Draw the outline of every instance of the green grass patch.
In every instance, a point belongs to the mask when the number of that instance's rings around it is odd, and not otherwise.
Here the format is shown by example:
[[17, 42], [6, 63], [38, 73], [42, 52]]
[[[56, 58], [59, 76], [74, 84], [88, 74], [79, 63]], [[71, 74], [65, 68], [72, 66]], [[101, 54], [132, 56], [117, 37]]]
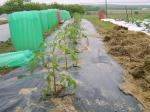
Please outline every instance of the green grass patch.
[[102, 21], [98, 19], [98, 17], [91, 15], [84, 15], [82, 18], [86, 19], [90, 21], [95, 25], [107, 30], [109, 30], [113, 29], [115, 25], [109, 22]]

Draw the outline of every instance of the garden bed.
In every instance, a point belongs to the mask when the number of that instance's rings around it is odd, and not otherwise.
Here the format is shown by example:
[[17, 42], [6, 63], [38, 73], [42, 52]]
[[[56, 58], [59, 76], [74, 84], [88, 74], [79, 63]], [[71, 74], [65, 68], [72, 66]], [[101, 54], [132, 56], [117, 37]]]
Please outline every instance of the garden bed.
[[[5, 97], [0, 97], [0, 101], [4, 103], [0, 105], [6, 104], [4, 105], [6, 106], [0, 106], [1, 107], [0, 110], [2, 112], [9, 111], [20, 112], [24, 111], [27, 112], [31, 110], [34, 112], [41, 111], [47, 111], [51, 110], [53, 112], [65, 112], [63, 111], [70, 112], [76, 112], [76, 111], [72, 103], [71, 98], [67, 93], [63, 95], [57, 96], [57, 94], [49, 93], [48, 97], [46, 92], [46, 94], [47, 100], [46, 98], [46, 102], [44, 98], [43, 99], [44, 90], [47, 86], [47, 80], [45, 79], [49, 74], [49, 70], [42, 67], [39, 67], [40, 63], [38, 60], [38, 66], [36, 66], [35, 71], [31, 73], [31, 69], [30, 66], [19, 67], [12, 71], [7, 69], [7, 70], [7, 72], [5, 72], [6, 70], [6, 69], [3, 69], [3, 73], [5, 73], [6, 74], [0, 78], [1, 88], [1, 96], [7, 96], [4, 98]], [[57, 35], [59, 31], [61, 31], [67, 26], [64, 26], [70, 23], [68, 22], [66, 22], [66, 23], [62, 25], [60, 29], [58, 30], [53, 34], [47, 38], [46, 39], [46, 43], [49, 42], [50, 42], [54, 39], [56, 39], [56, 35]], [[62, 90], [58, 88], [57, 89], [56, 93], [57, 92], [60, 94]], [[50, 50], [51, 48], [47, 47], [49, 48], [46, 47], [46, 51]], [[13, 101], [14, 102], [9, 102], [9, 101]], [[66, 80], [70, 80], [71, 81], [72, 80], [68, 79]], [[8, 71], [10, 72], [8, 73], [7, 73]], [[69, 77], [70, 76], [66, 77], [69, 78]]]

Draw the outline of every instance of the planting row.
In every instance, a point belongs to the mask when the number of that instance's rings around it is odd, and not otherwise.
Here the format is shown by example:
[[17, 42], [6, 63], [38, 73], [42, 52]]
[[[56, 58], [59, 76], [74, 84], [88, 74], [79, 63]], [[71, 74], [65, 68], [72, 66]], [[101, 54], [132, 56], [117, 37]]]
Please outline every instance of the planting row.
[[77, 45], [81, 38], [82, 37], [84, 37], [80, 30], [80, 19], [77, 19], [78, 15], [75, 15], [75, 18], [73, 22], [66, 26], [67, 27], [58, 32], [54, 40], [51, 41], [46, 43], [46, 45], [48, 48], [47, 50], [43, 51], [41, 51], [40, 45], [39, 50], [36, 51], [34, 56], [31, 61], [31, 67], [32, 73], [36, 68], [36, 64], [41, 65], [39, 64], [41, 61], [42, 68], [48, 69], [47, 70], [48, 72], [46, 80], [46, 85], [41, 92], [42, 98], [46, 100], [48, 97], [59, 96], [64, 96], [70, 94], [72, 94], [73, 91], [71, 90], [74, 89], [76, 86], [76, 81], [69, 75], [68, 70], [69, 69], [73, 67], [79, 67], [78, 62], [78, 51]]

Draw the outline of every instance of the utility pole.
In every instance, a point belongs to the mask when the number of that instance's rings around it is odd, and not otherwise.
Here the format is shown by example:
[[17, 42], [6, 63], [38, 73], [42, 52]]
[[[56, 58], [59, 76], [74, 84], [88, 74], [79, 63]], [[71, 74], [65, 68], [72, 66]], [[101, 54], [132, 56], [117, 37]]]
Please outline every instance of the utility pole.
[[127, 9], [127, 6], [125, 6], [126, 14], [126, 19], [128, 23], [129, 21], [129, 17]]
[[131, 13], [132, 23], [134, 23], [134, 21], [133, 12], [131, 8]]
[[105, 0], [105, 6], [106, 18], [108, 17], [107, 6], [107, 0]]

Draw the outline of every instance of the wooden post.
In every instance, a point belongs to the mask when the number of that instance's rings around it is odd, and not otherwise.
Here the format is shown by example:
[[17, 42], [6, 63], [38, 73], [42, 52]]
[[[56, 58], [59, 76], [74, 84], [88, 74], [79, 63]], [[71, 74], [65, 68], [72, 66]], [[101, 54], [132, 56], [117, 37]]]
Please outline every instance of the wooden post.
[[131, 8], [131, 13], [132, 23], [134, 23], [134, 21], [133, 12]]

